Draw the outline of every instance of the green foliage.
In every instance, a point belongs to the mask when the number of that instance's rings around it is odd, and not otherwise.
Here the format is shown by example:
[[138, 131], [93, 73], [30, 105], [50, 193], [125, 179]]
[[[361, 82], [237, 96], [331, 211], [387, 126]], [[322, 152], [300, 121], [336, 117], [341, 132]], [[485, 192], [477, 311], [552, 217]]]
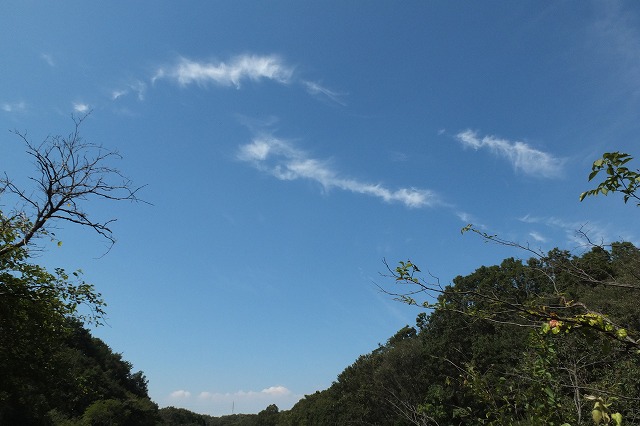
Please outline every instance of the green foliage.
[[[329, 389], [305, 397], [288, 412], [281, 413], [280, 425], [369, 424], [378, 425], [535, 425], [576, 426], [590, 423], [594, 403], [586, 398], [590, 394], [612, 403], [610, 417], [617, 413], [628, 423], [640, 420], [640, 368], [640, 360], [627, 337], [637, 335], [639, 319], [636, 299], [628, 296], [640, 286], [640, 251], [629, 243], [615, 243], [609, 251], [596, 248], [577, 257], [558, 249], [526, 261], [509, 258], [498, 265], [481, 267], [469, 275], [456, 277], [451, 285], [443, 287], [422, 280], [419, 268], [408, 260], [392, 269], [394, 286], [410, 293], [413, 305], [430, 306], [430, 311], [419, 314], [414, 327], [403, 327], [383, 345], [360, 357], [340, 374]], [[418, 300], [436, 293], [436, 299]], [[623, 280], [627, 286], [614, 286]]]
[[[81, 270], [75, 271], [69, 275], [63, 268], [56, 268], [54, 273], [50, 273], [43, 267], [29, 263], [29, 253], [26, 247], [15, 247], [21, 237], [19, 227], [29, 222], [21, 219], [8, 218], [0, 210], [0, 250], [5, 249], [4, 254], [0, 256], [0, 298], [9, 306], [15, 301], [20, 300], [46, 307], [53, 314], [68, 317], [74, 317], [85, 321], [99, 324], [103, 316], [105, 304], [100, 294], [95, 291], [94, 286], [83, 281]], [[87, 308], [88, 312], [81, 312], [82, 307]]]
[[603, 153], [603, 157], [597, 160], [593, 163], [592, 170], [588, 177], [589, 181], [593, 180], [601, 171], [606, 171], [606, 178], [596, 188], [583, 192], [580, 196], [580, 202], [586, 197], [601, 194], [606, 196], [610, 192], [622, 192], [625, 204], [631, 197], [640, 201], [640, 197], [636, 194], [636, 190], [640, 187], [640, 172], [631, 170], [625, 166], [633, 157], [626, 153], [614, 152]]
[[[105, 343], [94, 337], [76, 320], [66, 320], [65, 333], [58, 335], [45, 334], [46, 340], [37, 335], [34, 341], [23, 341], [20, 350], [15, 359], [4, 357], [2, 361], [2, 376], [4, 380], [0, 381], [0, 424], [72, 424], [82, 418], [88, 408], [100, 401], [112, 400], [120, 402], [127, 416], [121, 418], [139, 419], [125, 424], [155, 424], [157, 406], [150, 401], [147, 392], [147, 381], [141, 372], [133, 373], [131, 364], [123, 360], [121, 355], [113, 353]], [[115, 404], [110, 403], [103, 406], [99, 404], [93, 409], [102, 412]], [[3, 348], [0, 352], [4, 355], [8, 352]], [[34, 337], [33, 331], [27, 337]], [[149, 419], [150, 423], [143, 423]]]
[[278, 422], [279, 418], [279, 408], [273, 403], [257, 414], [257, 424], [261, 426], [276, 426]]
[[175, 426], [263, 426], [287, 424], [285, 418], [291, 413], [287, 412], [281, 412], [275, 404], [271, 404], [263, 410], [257, 414], [235, 414], [216, 417], [195, 413], [182, 408], [170, 407], [161, 408], [158, 412], [160, 420], [158, 425]]
[[170, 407], [159, 409], [159, 415], [162, 425], [173, 426], [206, 426], [207, 424], [204, 416], [182, 408]]
[[108, 180], [122, 177], [120, 172], [102, 163], [118, 154], [83, 142], [77, 131], [82, 119], [75, 120], [75, 131], [68, 137], [49, 137], [43, 144], [35, 145], [26, 139], [26, 133], [16, 133], [26, 144], [28, 153], [34, 160], [37, 176], [31, 178], [34, 189], [19, 188], [6, 175], [0, 178], [0, 194], [3, 208], [15, 200], [17, 208], [0, 212], [0, 425], [74, 425], [105, 424], [150, 425], [156, 423], [157, 406], [148, 398], [146, 377], [140, 372], [131, 373], [132, 366], [100, 340], [92, 337], [84, 324], [101, 325], [105, 313], [105, 303], [93, 285], [84, 281], [80, 270], [70, 273], [59, 267], [52, 272], [33, 262], [33, 253], [42, 250], [34, 241], [44, 237], [56, 242], [56, 237], [50, 230], [52, 221], [61, 220], [90, 227], [113, 242], [107, 222], [93, 221], [78, 205], [92, 197], [114, 200], [135, 200], [135, 190], [131, 189], [128, 180], [111, 185]]
[[157, 406], [149, 401], [141, 399], [120, 400], [114, 399], [103, 399], [92, 403], [85, 411], [82, 417], [80, 424], [89, 426], [155, 426], [157, 420], [156, 416]]
[[[56, 395], [53, 391], [68, 375], [64, 357], [70, 337], [75, 333], [81, 322], [100, 323], [104, 312], [104, 303], [99, 293], [95, 292], [93, 286], [82, 281], [80, 270], [70, 275], [60, 268], [51, 273], [41, 266], [29, 263], [29, 254], [26, 247], [15, 247], [0, 256], [0, 376], [4, 378], [0, 383], [0, 423], [16, 420], [27, 422], [45, 417], [47, 411], [56, 406]], [[19, 238], [16, 221], [7, 218], [0, 213], [1, 247], [8, 247]]]
[[[595, 246], [579, 256], [557, 249], [544, 253], [481, 231], [468, 224], [461, 232], [474, 232], [485, 240], [522, 250], [532, 256], [529, 260], [506, 259], [499, 265], [481, 267], [471, 274], [455, 278], [449, 287], [424, 279], [418, 266], [409, 260], [387, 268], [393, 280], [393, 289], [382, 288], [397, 300], [427, 309], [417, 317], [416, 328], [404, 327], [383, 345], [359, 359], [343, 371], [329, 389], [307, 396], [281, 417], [281, 425], [363, 424], [382, 425], [445, 425], [574, 426], [592, 424], [638, 424], [640, 420], [640, 311], [636, 302], [640, 286], [640, 250], [628, 242], [612, 243], [608, 248]], [[624, 194], [624, 202], [636, 197], [640, 175], [624, 166], [632, 159], [626, 154], [608, 153], [595, 163], [589, 180], [604, 170], [609, 177], [595, 189], [584, 193], [581, 197], [618, 191]]]
[[602, 424], [607, 425], [621, 426], [622, 422], [622, 416], [619, 412], [613, 413], [611, 411], [612, 400], [607, 401], [604, 397], [597, 397], [589, 395], [584, 398], [590, 401], [596, 401], [592, 410], [592, 417], [595, 424], [598, 425]]

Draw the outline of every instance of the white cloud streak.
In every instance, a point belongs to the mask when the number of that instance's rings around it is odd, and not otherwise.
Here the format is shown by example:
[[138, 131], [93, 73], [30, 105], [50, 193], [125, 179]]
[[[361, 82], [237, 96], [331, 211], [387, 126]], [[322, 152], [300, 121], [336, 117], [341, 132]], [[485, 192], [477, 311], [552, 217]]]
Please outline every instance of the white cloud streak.
[[201, 392], [198, 396], [199, 399], [215, 401], [218, 402], [223, 401], [255, 399], [265, 399], [283, 397], [287, 397], [293, 394], [292, 392], [284, 386], [271, 386], [273, 387], [266, 388], [260, 391], [240, 391], [232, 393], [206, 392]]
[[508, 160], [512, 165], [516, 171], [520, 171], [528, 175], [549, 178], [557, 177], [561, 175], [564, 161], [550, 154], [533, 148], [524, 142], [501, 139], [490, 135], [479, 138], [476, 132], [470, 130], [466, 130], [456, 135], [457, 140], [461, 142], [464, 146], [478, 150], [484, 148], [489, 150], [493, 153]]
[[309, 81], [303, 81], [302, 83], [306, 89], [309, 94], [315, 96], [320, 96], [328, 98], [330, 100], [343, 106], [346, 106], [346, 104], [343, 100], [344, 94], [334, 91], [323, 86], [318, 83], [313, 82]]
[[188, 399], [191, 397], [191, 393], [189, 391], [183, 390], [176, 390], [170, 394], [170, 398], [173, 399]]
[[543, 236], [539, 233], [535, 231], [531, 231], [529, 234], [535, 241], [545, 243], [549, 240], [547, 238]]
[[171, 392], [165, 402], [172, 405], [181, 406], [193, 410], [218, 415], [222, 413], [231, 411], [234, 405], [239, 412], [248, 413], [253, 412], [257, 413], [268, 405], [274, 403], [281, 407], [289, 408], [302, 397], [297, 395], [284, 386], [279, 385], [266, 388], [259, 391], [252, 390], [248, 391], [226, 392], [228, 393], [204, 391], [194, 395], [190, 391], [181, 389]]
[[131, 93], [135, 93], [139, 101], [143, 101], [144, 99], [147, 86], [144, 82], [138, 80], [134, 82], [129, 84], [128, 84], [126, 88], [113, 90], [111, 93], [111, 100], [116, 100], [125, 96]]
[[23, 100], [19, 102], [9, 103], [4, 103], [0, 104], [0, 109], [2, 109], [2, 111], [9, 112], [24, 112], [26, 109], [26, 104]]
[[50, 67], [54, 67], [56, 65], [52, 55], [51, 54], [43, 53], [42, 55], [41, 53], [41, 57]]
[[[607, 244], [615, 240], [621, 239], [612, 237], [610, 230], [594, 222], [584, 221], [568, 221], [555, 217], [535, 217], [528, 214], [518, 219], [523, 223], [546, 226], [551, 229], [557, 229], [564, 233], [567, 243], [578, 248], [587, 248], [592, 245], [585, 239], [585, 234], [589, 240], [597, 244]], [[533, 231], [528, 234], [537, 241], [544, 243], [548, 242], [549, 238], [544, 237], [536, 231]]]
[[[345, 94], [331, 89], [318, 82], [302, 79], [295, 75], [295, 67], [288, 64], [278, 55], [265, 55], [245, 54], [236, 56], [225, 62], [221, 61], [201, 61], [180, 57], [175, 64], [158, 68], [151, 80], [151, 85], [161, 79], [167, 79], [173, 81], [182, 86], [194, 84], [202, 86], [213, 84], [225, 87], [235, 87], [239, 89], [244, 81], [253, 81], [270, 80], [284, 85], [295, 84], [303, 87], [309, 95], [322, 100], [326, 100], [346, 107]], [[122, 91], [115, 91], [112, 100], [122, 96]]]
[[194, 83], [202, 85], [213, 83], [225, 86], [234, 86], [239, 89], [243, 80], [259, 81], [263, 79], [272, 80], [282, 84], [290, 83], [293, 73], [293, 69], [285, 64], [278, 56], [272, 55], [267, 56], [249, 55], [241, 55], [233, 58], [229, 63], [221, 62], [199, 62], [181, 58], [176, 65], [166, 68], [159, 69], [152, 81], [163, 78], [171, 78], [183, 86]]
[[73, 106], [74, 111], [80, 113], [85, 113], [89, 111], [90, 107], [88, 104], [80, 103], [74, 103]]
[[335, 188], [355, 193], [376, 197], [388, 202], [399, 202], [411, 208], [430, 206], [437, 203], [437, 197], [432, 191], [413, 188], [402, 188], [395, 190], [391, 190], [379, 184], [373, 184], [339, 176], [326, 162], [311, 158], [285, 141], [269, 136], [257, 137], [249, 144], [241, 146], [238, 155], [239, 159], [250, 163], [260, 170], [268, 173], [281, 180], [307, 179], [320, 183], [326, 191]]

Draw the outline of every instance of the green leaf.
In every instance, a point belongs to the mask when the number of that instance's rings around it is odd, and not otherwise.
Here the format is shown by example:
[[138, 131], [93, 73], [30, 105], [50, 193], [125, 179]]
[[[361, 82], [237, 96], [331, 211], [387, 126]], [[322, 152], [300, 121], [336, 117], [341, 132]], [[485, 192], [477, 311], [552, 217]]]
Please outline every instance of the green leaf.
[[622, 414], [620, 413], [615, 413], [611, 415], [611, 418], [616, 426], [621, 426], [622, 424]]
[[551, 398], [555, 398], [555, 394], [552, 389], [551, 389], [547, 387], [544, 390], [545, 393]]
[[594, 421], [595, 424], [598, 425], [600, 424], [603, 418], [602, 411], [598, 409], [594, 409], [592, 412], [592, 417]]

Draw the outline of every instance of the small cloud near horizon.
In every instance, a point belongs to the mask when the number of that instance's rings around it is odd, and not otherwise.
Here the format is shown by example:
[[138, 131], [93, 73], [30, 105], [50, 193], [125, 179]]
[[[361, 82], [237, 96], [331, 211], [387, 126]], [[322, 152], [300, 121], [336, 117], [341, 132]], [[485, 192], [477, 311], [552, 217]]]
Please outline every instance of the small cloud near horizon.
[[232, 399], [247, 399], [273, 397], [283, 397], [292, 395], [292, 392], [284, 386], [271, 386], [273, 387], [266, 388], [260, 391], [242, 391], [242, 390], [232, 393], [206, 392], [207, 391], [201, 392], [198, 396], [199, 399], [218, 401], [224, 401]]
[[191, 394], [189, 391], [182, 390], [178, 390], [171, 393], [170, 396], [171, 399], [186, 399], [190, 398]]

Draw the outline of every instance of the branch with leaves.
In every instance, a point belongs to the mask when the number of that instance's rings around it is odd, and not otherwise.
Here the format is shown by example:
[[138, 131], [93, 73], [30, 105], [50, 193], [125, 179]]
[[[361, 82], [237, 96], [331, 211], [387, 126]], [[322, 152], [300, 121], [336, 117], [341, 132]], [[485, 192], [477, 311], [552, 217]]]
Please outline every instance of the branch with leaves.
[[631, 170], [625, 165], [633, 159], [630, 154], [618, 152], [608, 152], [603, 154], [603, 157], [595, 161], [592, 166], [592, 170], [587, 180], [591, 181], [602, 171], [606, 172], [606, 178], [596, 188], [583, 192], [579, 198], [581, 202], [588, 196], [594, 196], [599, 194], [606, 195], [611, 192], [621, 192], [625, 203], [632, 198], [638, 201], [638, 206], [640, 206], [640, 197], [636, 192], [640, 186], [640, 170]]

